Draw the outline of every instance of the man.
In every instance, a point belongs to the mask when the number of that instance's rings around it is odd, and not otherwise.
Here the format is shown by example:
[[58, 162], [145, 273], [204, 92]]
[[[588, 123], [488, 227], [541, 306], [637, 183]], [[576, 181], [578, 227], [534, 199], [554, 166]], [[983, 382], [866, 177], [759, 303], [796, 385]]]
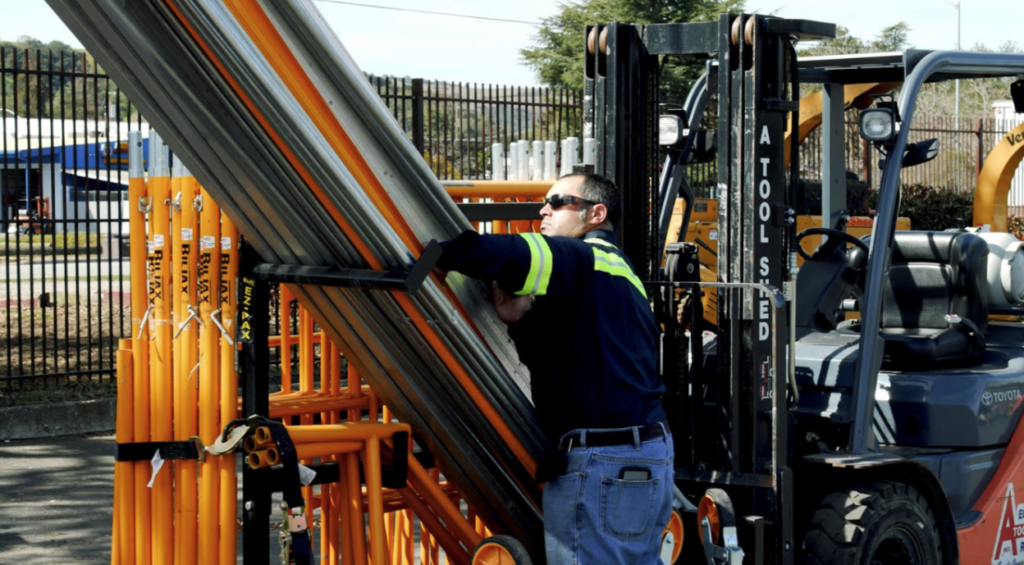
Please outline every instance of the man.
[[547, 193], [542, 210], [541, 234], [489, 235], [467, 232], [445, 243], [438, 268], [493, 282], [495, 307], [516, 345], [520, 360], [530, 369], [532, 395], [544, 433], [558, 449], [558, 457], [541, 462], [537, 481], [548, 480], [543, 496], [546, 552], [549, 564], [658, 563], [659, 537], [669, 518], [673, 493], [672, 442], [661, 404], [664, 387], [656, 375], [658, 331], [642, 283], [615, 244], [614, 226], [621, 209], [621, 198], [614, 184], [599, 175], [569, 175], [557, 181]]

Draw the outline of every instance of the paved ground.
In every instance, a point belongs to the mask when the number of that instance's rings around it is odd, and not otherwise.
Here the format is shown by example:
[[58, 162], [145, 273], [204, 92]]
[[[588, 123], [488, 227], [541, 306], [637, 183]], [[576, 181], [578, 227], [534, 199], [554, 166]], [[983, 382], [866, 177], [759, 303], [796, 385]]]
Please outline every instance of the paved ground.
[[[0, 564], [34, 565], [109, 564], [113, 513], [112, 509], [114, 476], [114, 434], [104, 434], [28, 440], [11, 440], [0, 443]], [[272, 564], [276, 563], [280, 548], [276, 533], [272, 533], [268, 550]], [[280, 498], [280, 493], [274, 495], [275, 507]], [[318, 562], [319, 552], [314, 550], [314, 559]], [[274, 514], [272, 521], [280, 518]]]
[[49, 439], [0, 442], [0, 563], [16, 563], [20, 565], [64, 564], [106, 564], [110, 562], [113, 488], [113, 435], [95, 435]]
[[[34, 565], [69, 564], [110, 564], [114, 473], [114, 434], [95, 434], [55, 438], [5, 441], [0, 444], [0, 564]], [[272, 564], [280, 548], [276, 536], [272, 534], [270, 551]]]

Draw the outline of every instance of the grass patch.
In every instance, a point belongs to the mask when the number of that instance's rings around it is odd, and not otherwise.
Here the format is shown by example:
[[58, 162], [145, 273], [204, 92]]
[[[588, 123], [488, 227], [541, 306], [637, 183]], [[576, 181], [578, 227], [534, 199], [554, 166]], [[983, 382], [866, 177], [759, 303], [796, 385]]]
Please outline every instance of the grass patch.
[[63, 233], [42, 235], [19, 235], [12, 243], [26, 245], [30, 244], [48, 247], [61, 248], [67, 248], [97, 246], [100, 242], [100, 234], [96, 233], [80, 232], [68, 233], [68, 232]]
[[22, 406], [112, 398], [116, 396], [116, 383], [113, 376], [93, 376], [89, 377], [61, 377], [56, 380], [65, 381], [58, 384], [47, 382], [55, 379], [30, 379], [18, 381], [0, 381], [0, 407]]

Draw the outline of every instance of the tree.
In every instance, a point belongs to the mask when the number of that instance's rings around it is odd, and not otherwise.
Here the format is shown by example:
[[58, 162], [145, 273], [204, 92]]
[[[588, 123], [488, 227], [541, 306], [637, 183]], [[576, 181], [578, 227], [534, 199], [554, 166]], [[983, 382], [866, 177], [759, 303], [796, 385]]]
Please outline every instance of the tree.
[[885, 52], [894, 51], [903, 51], [912, 46], [908, 41], [908, 33], [912, 30], [906, 22], [901, 21], [883, 29], [872, 44], [873, 50]]
[[[713, 21], [720, 13], [741, 11], [746, 0], [571, 0], [560, 4], [561, 12], [545, 19], [534, 37], [534, 46], [519, 50], [523, 63], [535, 70], [540, 81], [547, 86], [582, 89], [584, 80], [584, 30], [586, 25], [616, 22], [640, 24], [655, 23], [671, 23], [695, 21]], [[664, 64], [662, 75], [662, 86], [682, 101], [685, 96], [687, 87], [703, 70], [703, 66], [691, 58], [668, 57]]]
[[870, 52], [902, 51], [912, 46], [908, 43], [908, 34], [911, 29], [907, 23], [901, 21], [883, 29], [874, 41], [869, 42], [850, 34], [850, 29], [837, 25], [836, 38], [824, 40], [818, 43], [803, 47], [799, 51], [799, 56], [823, 56], [856, 54]]
[[0, 68], [4, 69], [0, 106], [20, 117], [29, 118], [33, 117], [105, 121], [110, 116], [112, 107], [117, 108], [115, 120], [138, 119], [138, 114], [111, 79], [103, 77], [104, 71], [88, 53], [60, 41], [44, 42], [28, 36], [20, 36], [16, 42], [0, 41]]
[[[972, 120], [992, 118], [992, 103], [998, 100], [1010, 99], [1010, 84], [1015, 79], [1004, 77], [1005, 78], [967, 79], [960, 81], [960, 120]], [[917, 113], [932, 116], [954, 116], [956, 103], [955, 83], [952, 81], [924, 84], [918, 98]], [[1016, 42], [1006, 41], [998, 46], [994, 51], [1004, 53], [1020, 53], [1024, 52]], [[969, 50], [977, 52], [989, 52], [993, 51], [982, 43], [977, 43]], [[961, 126], [965, 126], [965, 122], [961, 121]]]

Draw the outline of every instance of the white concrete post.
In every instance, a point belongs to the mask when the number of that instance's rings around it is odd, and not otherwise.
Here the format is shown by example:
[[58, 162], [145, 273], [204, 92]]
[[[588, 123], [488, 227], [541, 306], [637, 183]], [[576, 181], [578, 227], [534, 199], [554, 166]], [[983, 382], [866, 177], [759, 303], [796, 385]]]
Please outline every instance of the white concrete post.
[[585, 138], [583, 146], [583, 165], [596, 165], [597, 151], [597, 141], [593, 138]]
[[518, 165], [518, 175], [517, 180], [525, 181], [530, 179], [530, 172], [528, 151], [530, 142], [527, 140], [520, 140], [517, 146], [519, 158]]
[[561, 151], [562, 156], [561, 163], [561, 169], [560, 176], [564, 176], [572, 173], [574, 167], [578, 162], [578, 139], [574, 137], [563, 139]]
[[543, 179], [553, 181], [557, 179], [556, 166], [557, 141], [546, 141], [544, 144], [544, 172]]
[[532, 155], [531, 180], [542, 180], [545, 162], [544, 147], [544, 141], [533, 141], [531, 151]]
[[519, 154], [517, 142], [512, 141], [509, 145], [508, 156], [508, 168], [506, 176], [507, 180], [519, 180]]
[[491, 145], [492, 171], [491, 180], [505, 180], [505, 155], [503, 143], [494, 143]]

